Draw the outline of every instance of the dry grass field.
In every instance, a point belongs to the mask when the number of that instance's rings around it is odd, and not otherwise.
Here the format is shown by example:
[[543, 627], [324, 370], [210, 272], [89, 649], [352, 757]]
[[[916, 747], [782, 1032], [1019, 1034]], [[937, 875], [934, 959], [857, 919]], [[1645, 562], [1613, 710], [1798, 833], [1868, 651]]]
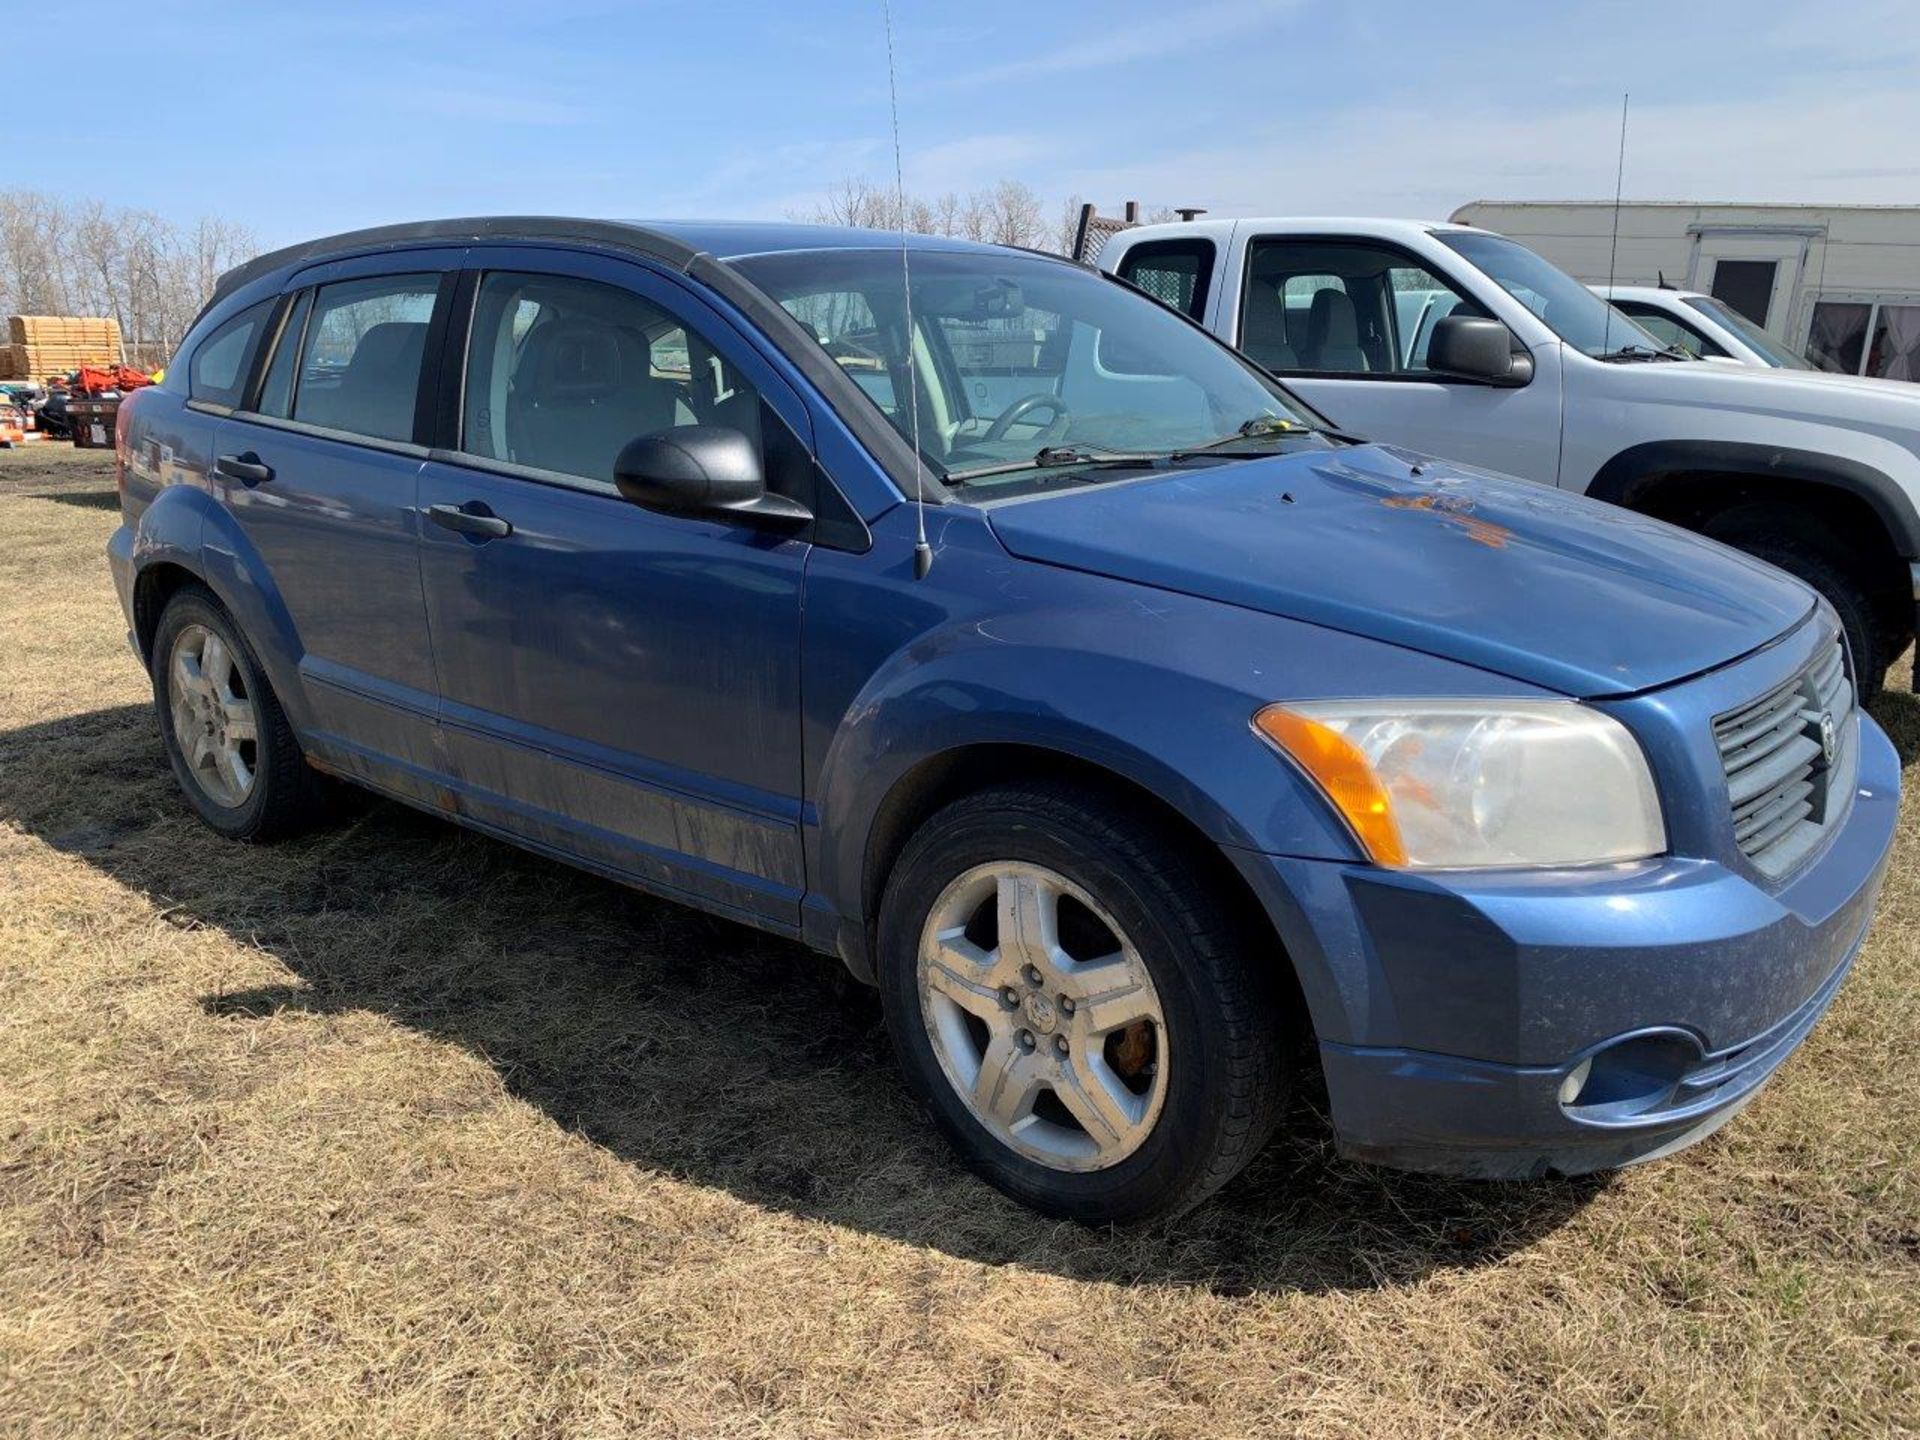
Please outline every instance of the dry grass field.
[[[901, 1093], [872, 998], [801, 949], [658, 903], [387, 804], [370, 803], [329, 834], [267, 850], [226, 845], [193, 822], [167, 771], [101, 553], [116, 517], [109, 468], [93, 455], [49, 447], [0, 455], [0, 1433], [9, 1436], [1359, 1436], [1878, 1436], [1920, 1433], [1920, 807], [1910, 798], [1894, 873], [1870, 944], [1832, 1014], [1759, 1102], [1714, 1139], [1673, 1160], [1588, 1184], [1470, 1185], [1385, 1173], [1332, 1159], [1313, 1110], [1216, 1202], [1161, 1234], [1097, 1234], [1026, 1214], [959, 1171]], [[1904, 687], [1880, 706], [1907, 758], [1920, 754], [1920, 708]]]

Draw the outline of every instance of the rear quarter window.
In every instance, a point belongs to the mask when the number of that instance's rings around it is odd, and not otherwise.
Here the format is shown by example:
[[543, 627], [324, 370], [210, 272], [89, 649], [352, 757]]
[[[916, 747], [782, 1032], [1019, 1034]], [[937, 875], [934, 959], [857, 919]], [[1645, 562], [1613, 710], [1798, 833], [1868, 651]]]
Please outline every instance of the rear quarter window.
[[248, 308], [216, 328], [195, 349], [189, 365], [188, 387], [190, 399], [204, 403], [233, 407], [239, 404], [251, 371], [251, 361], [275, 302], [267, 300]]
[[1124, 279], [1195, 320], [1200, 320], [1207, 302], [1216, 249], [1210, 240], [1194, 238], [1144, 242], [1128, 250], [1119, 263], [1117, 274]]

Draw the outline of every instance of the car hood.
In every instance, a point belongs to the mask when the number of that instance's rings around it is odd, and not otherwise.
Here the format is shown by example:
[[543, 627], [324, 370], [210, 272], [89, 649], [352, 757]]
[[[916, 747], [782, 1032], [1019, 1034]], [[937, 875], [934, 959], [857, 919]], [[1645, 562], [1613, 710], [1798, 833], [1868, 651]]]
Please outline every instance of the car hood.
[[1371, 445], [1191, 468], [987, 507], [990, 524], [1014, 556], [1234, 604], [1412, 648], [1587, 699], [1641, 691], [1703, 672], [1765, 645], [1805, 618], [1815, 604], [1812, 591], [1780, 571], [1661, 522], [1551, 488], [1455, 467], [1388, 447]]

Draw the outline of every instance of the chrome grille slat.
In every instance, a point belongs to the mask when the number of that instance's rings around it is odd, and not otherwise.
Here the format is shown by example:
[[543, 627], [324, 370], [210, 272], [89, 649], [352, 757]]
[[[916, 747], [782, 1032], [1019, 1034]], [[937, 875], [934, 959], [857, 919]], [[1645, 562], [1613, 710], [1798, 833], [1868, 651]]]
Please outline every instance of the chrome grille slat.
[[[1829, 823], [1828, 777], [1842, 758], [1838, 747], [1851, 743], [1854, 696], [1841, 643], [1836, 638], [1789, 680], [1714, 719], [1713, 732], [1725, 772], [1734, 842], [1755, 866], [1773, 877], [1787, 873], [1813, 850]], [[1826, 757], [1820, 736], [1822, 716], [1830, 716], [1835, 728], [1836, 754]]]

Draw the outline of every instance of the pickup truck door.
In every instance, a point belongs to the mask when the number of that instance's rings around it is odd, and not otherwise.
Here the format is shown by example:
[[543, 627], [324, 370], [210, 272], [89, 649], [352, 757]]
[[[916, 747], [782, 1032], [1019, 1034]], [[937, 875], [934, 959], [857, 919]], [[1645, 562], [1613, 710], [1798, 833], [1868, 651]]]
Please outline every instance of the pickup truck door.
[[1486, 316], [1488, 311], [1433, 265], [1385, 240], [1255, 233], [1240, 240], [1225, 273], [1241, 277], [1238, 297], [1221, 295], [1214, 309], [1214, 329], [1341, 426], [1370, 439], [1553, 485], [1558, 481], [1562, 410], [1562, 376], [1558, 344], [1532, 346], [1534, 376], [1525, 386], [1501, 387], [1434, 374], [1425, 364], [1434, 324], [1451, 314]]

